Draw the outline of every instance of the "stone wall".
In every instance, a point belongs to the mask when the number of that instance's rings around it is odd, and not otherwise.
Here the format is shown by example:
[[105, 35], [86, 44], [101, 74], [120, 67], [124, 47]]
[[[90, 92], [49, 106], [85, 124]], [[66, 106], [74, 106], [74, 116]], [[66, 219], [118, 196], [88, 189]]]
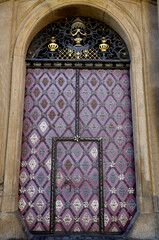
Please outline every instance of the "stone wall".
[[158, 37], [158, 26], [157, 5], [156, 1], [142, 0], [80, 0], [13, 0], [3, 1], [0, 1], [0, 96], [0, 104], [1, 108], [0, 121], [0, 207], [1, 214], [0, 229], [0, 238], [3, 239], [26, 237], [16, 213], [18, 205], [18, 180], [20, 157], [24, 91], [25, 67], [25, 57], [28, 46], [33, 37], [44, 27], [51, 22], [64, 17], [73, 16], [85, 16], [95, 18], [106, 23], [119, 33], [127, 44], [131, 57], [131, 72], [133, 104], [134, 131], [136, 164], [138, 214], [139, 216], [129, 234], [132, 238], [151, 238], [159, 236], [159, 176], [159, 170], [158, 166], [159, 156], [159, 123], [158, 119], [159, 113], [159, 83], [158, 78], [159, 74], [158, 61], [159, 52]]

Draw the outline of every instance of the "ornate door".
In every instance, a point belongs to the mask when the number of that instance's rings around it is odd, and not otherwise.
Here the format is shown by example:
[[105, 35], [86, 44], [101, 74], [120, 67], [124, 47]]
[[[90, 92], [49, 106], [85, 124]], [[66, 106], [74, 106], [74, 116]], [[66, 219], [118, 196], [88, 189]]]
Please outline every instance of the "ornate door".
[[136, 210], [135, 191], [135, 182], [133, 150], [129, 72], [128, 70], [114, 69], [80, 69], [40, 69], [31, 68], [27, 69], [25, 103], [21, 167], [20, 174], [20, 190], [19, 209], [27, 226], [30, 231], [40, 231], [54, 233], [92, 233], [90, 232], [103, 233], [124, 232]]
[[133, 136], [131, 108], [129, 69], [130, 60], [128, 50], [124, 42], [116, 32], [104, 23], [88, 18], [68, 18], [51, 23], [39, 32], [32, 41], [28, 49], [26, 62], [27, 66], [24, 112], [21, 166], [20, 172], [19, 205], [20, 213], [30, 231], [54, 234], [105, 234], [124, 233], [136, 211]]
[[99, 185], [99, 146], [98, 141], [94, 141], [88, 140], [87, 141], [81, 140], [76, 141], [76, 139], [71, 141], [59, 141], [56, 145], [56, 155], [55, 160], [56, 178], [55, 201], [55, 223], [54, 228], [56, 232], [77, 232], [84, 233], [88, 231], [91, 232], [99, 232], [100, 230], [99, 210], [100, 206]]

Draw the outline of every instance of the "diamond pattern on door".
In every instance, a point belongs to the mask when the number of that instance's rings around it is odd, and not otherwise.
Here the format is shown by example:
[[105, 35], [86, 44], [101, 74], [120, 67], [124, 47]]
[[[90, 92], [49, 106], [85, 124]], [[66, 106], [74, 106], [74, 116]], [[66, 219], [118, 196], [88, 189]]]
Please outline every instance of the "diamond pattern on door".
[[82, 137], [88, 137], [92, 138], [97, 137], [102, 137], [103, 141], [103, 177], [104, 211], [104, 232], [124, 232], [136, 210], [135, 193], [135, 183], [134, 160], [131, 112], [130, 90], [129, 71], [127, 70], [80, 70], [79, 81], [79, 135]]
[[50, 185], [52, 143], [52, 138], [64, 136], [71, 137], [75, 136], [75, 121], [76, 81], [76, 70], [70, 69], [28, 69], [26, 76], [26, 84], [24, 106], [24, 112], [23, 133], [20, 178], [20, 183], [19, 210], [29, 230], [34, 231], [50, 231]]
[[[91, 70], [87, 69], [83, 70], [63, 69], [27, 69], [24, 108], [23, 135], [22, 144], [20, 176], [19, 197], [19, 210], [29, 230], [32, 231], [57, 232], [55, 233], [68, 232], [72, 233], [102, 232], [104, 227], [104, 233], [121, 233], [125, 231], [136, 211], [136, 198], [133, 139], [133, 135], [130, 94], [130, 82], [128, 70]], [[73, 139], [69, 141], [57, 141], [55, 161], [56, 175], [56, 184], [52, 183], [52, 187], [56, 200], [54, 198], [54, 209], [50, 206], [52, 194], [51, 190], [52, 170], [52, 140], [58, 138], [69, 138]], [[54, 217], [54, 229], [49, 228], [51, 224]], [[98, 138], [102, 142], [99, 145]], [[82, 138], [88, 141], [80, 140]]]
[[[56, 146], [56, 152], [55, 167], [56, 171], [55, 176], [56, 180], [55, 199], [55, 222], [54, 224], [55, 232], [80, 232], [80, 233], [89, 231], [90, 232], [99, 232], [99, 165], [99, 153], [98, 155], [99, 148], [97, 142], [83, 141], [78, 142], [68, 141], [59, 141]], [[57, 154], [60, 152], [61, 154]], [[95, 154], [91, 153], [95, 152]]]

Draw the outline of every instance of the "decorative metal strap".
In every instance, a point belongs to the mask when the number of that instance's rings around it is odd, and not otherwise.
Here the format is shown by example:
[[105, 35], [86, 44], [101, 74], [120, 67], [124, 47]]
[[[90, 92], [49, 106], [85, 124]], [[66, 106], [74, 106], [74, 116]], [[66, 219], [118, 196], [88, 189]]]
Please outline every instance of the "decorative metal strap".
[[104, 202], [103, 187], [103, 142], [102, 138], [100, 138], [99, 143], [99, 160], [100, 158], [99, 166], [100, 164], [99, 169], [100, 172], [99, 179], [100, 177], [99, 181], [100, 193], [100, 197], [101, 201], [100, 202], [101, 218], [100, 221], [101, 219], [100, 225], [101, 223], [101, 227], [100, 229], [101, 233], [104, 233]]
[[76, 73], [76, 134], [78, 137], [79, 133], [79, 71], [77, 68]]
[[50, 232], [53, 233], [54, 231], [54, 226], [55, 210], [55, 186], [56, 182], [55, 175], [55, 151], [56, 145], [55, 147], [56, 142], [54, 138], [52, 140], [52, 155], [51, 170], [51, 197], [50, 204], [51, 202], [50, 209]]

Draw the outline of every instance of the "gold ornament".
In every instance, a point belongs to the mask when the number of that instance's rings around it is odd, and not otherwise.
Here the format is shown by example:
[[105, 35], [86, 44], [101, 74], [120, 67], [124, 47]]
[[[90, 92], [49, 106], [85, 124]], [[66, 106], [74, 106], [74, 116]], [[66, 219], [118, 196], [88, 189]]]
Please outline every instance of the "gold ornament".
[[86, 36], [85, 27], [85, 26], [81, 19], [80, 18], [76, 18], [72, 25], [71, 26], [71, 34], [73, 37], [77, 35], [78, 33], [82, 35], [82, 36]]
[[106, 52], [108, 50], [109, 46], [110, 45], [106, 44], [107, 40], [103, 37], [102, 40], [102, 42], [99, 46], [99, 48], [102, 52]]
[[56, 41], [54, 37], [52, 37], [51, 42], [52, 43], [48, 44], [48, 49], [49, 47], [50, 51], [56, 51], [58, 48], [58, 44], [56, 44]]

